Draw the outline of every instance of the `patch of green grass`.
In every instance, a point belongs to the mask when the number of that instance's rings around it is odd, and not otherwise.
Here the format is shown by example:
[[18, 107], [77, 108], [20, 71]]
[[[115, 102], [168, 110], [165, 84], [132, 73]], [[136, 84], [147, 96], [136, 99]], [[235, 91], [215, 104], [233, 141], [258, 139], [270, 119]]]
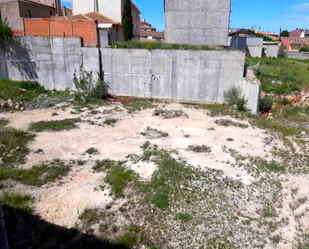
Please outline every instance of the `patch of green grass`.
[[9, 123], [10, 122], [6, 119], [2, 119], [4, 118], [0, 119], [0, 128], [2, 128], [8, 125]]
[[117, 123], [118, 119], [106, 119], [103, 123], [107, 125], [113, 126]]
[[29, 141], [33, 140], [34, 136], [29, 134], [29, 133], [18, 130], [11, 128], [1, 128], [0, 126], [0, 158], [2, 158], [2, 160], [3, 164], [8, 165], [14, 164], [17, 163], [23, 163], [26, 155], [29, 153], [29, 149], [28, 149], [27, 145]]
[[110, 170], [110, 169], [118, 167], [123, 165], [123, 162], [110, 160], [109, 159], [105, 159], [107, 160], [97, 161], [95, 165], [92, 169], [96, 172], [101, 172], [106, 170]]
[[136, 98], [131, 102], [130, 102], [123, 104], [123, 107], [129, 112], [127, 113], [132, 113], [137, 112], [143, 110], [154, 108], [155, 108], [155, 104], [154, 106], [153, 101], [155, 99], [148, 99]]
[[44, 164], [37, 166], [33, 166], [30, 170], [21, 169], [10, 167], [0, 167], [0, 180], [12, 179], [13, 180], [21, 183], [26, 185], [37, 186], [41, 186], [49, 182], [53, 182], [60, 177], [66, 176], [70, 170], [70, 167], [62, 163], [61, 161], [56, 160], [48, 164]]
[[209, 111], [210, 112], [210, 116], [214, 117], [221, 116], [230, 116], [239, 119], [243, 119], [249, 117], [250, 117], [253, 115], [249, 112], [242, 112], [238, 111], [234, 108], [224, 104], [203, 104], [187, 102], [182, 102], [181, 104], [187, 107], [189, 107], [197, 109], [204, 109]]
[[274, 118], [272, 119], [261, 119], [256, 121], [257, 126], [261, 128], [266, 129], [280, 133], [284, 136], [295, 136], [300, 134], [303, 130], [303, 129], [291, 124], [283, 122], [279, 119]]
[[92, 148], [87, 149], [85, 153], [88, 154], [92, 155], [99, 154], [99, 151], [95, 148], [92, 147]]
[[123, 197], [124, 193], [123, 192], [127, 185], [135, 179], [135, 175], [132, 170], [127, 170], [123, 167], [121, 166], [117, 166], [110, 169], [105, 178], [105, 182], [109, 184], [110, 184], [112, 193], [117, 197]]
[[157, 42], [144, 42], [138, 41], [140, 42], [131, 41], [133, 42], [114, 42], [112, 46], [113, 48], [132, 49], [143, 49], [152, 50], [156, 49], [167, 50], [194, 50], [192, 51], [201, 50], [224, 50], [221, 48], [217, 48], [206, 46], [185, 45], [181, 44], [172, 44]]
[[[37, 97], [41, 94], [45, 94], [49, 92], [43, 87], [36, 83], [26, 82], [22, 82], [6, 80], [0, 80], [0, 99], [2, 99], [6, 100], [11, 99], [15, 102], [23, 101], [28, 101], [32, 100]], [[24, 89], [27, 91], [23, 92], [19, 89]]]
[[26, 213], [31, 214], [33, 210], [30, 205], [31, 201], [31, 197], [28, 195], [26, 195], [18, 193], [9, 192], [5, 192], [1, 197], [1, 204], [4, 205], [17, 209], [21, 210]]
[[157, 193], [151, 198], [151, 202], [157, 207], [161, 209], [167, 209], [169, 206], [169, 196], [167, 194], [163, 193], [159, 193], [161, 192]]
[[245, 62], [249, 65], [253, 65], [261, 61], [257, 77], [261, 82], [263, 90], [267, 93], [284, 94], [288, 94], [294, 91], [298, 91], [302, 88], [308, 88], [309, 76], [307, 68], [308, 68], [308, 62], [299, 60], [278, 58], [279, 59], [271, 58], [247, 58]]
[[74, 129], [78, 127], [76, 124], [77, 123], [82, 121], [78, 118], [74, 119], [68, 119], [56, 121], [42, 121], [34, 123], [31, 124], [29, 128], [30, 131], [39, 132], [46, 131], [60, 131]]
[[176, 219], [181, 221], [182, 222], [188, 222], [192, 220], [192, 216], [190, 214], [186, 213], [178, 213], [176, 217]]

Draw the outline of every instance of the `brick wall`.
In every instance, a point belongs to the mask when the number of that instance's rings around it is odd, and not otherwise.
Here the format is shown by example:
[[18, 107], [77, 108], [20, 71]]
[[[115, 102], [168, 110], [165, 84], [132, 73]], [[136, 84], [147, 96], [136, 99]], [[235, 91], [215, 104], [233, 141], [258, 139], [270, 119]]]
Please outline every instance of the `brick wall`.
[[50, 20], [50, 35], [53, 36], [60, 36], [62, 37], [73, 36], [72, 32], [71, 21], [69, 20]]
[[81, 21], [77, 20], [79, 21], [73, 21], [73, 36], [76, 37], [83, 37], [83, 40], [84, 46], [89, 47], [91, 47], [95, 44], [93, 43], [97, 43], [97, 35], [96, 22], [92, 21]]
[[25, 35], [42, 36], [49, 36], [49, 19], [24, 19]]
[[98, 47], [97, 22], [95, 21], [89, 20], [80, 20], [76, 21], [68, 20], [44, 19], [37, 19], [31, 18], [33, 19], [24, 19], [24, 27], [25, 35], [40, 36], [49, 36], [56, 37], [54, 36], [67, 37], [82, 37], [83, 45], [87, 47]]

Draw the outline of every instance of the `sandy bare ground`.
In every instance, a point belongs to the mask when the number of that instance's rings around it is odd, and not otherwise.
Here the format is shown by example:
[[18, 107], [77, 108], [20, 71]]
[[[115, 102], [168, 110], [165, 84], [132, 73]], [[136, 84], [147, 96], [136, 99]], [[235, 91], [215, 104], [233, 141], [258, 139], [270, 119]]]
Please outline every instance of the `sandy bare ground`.
[[[243, 157], [258, 157], [271, 159], [271, 150], [275, 147], [284, 149], [283, 143], [264, 130], [252, 126], [246, 121], [236, 120], [229, 117], [223, 118], [248, 125], [248, 128], [244, 128], [232, 126], [227, 127], [214, 123], [223, 117], [210, 117], [205, 110], [187, 108], [175, 102], [164, 107], [167, 110], [181, 110], [189, 116], [170, 119], [165, 119], [153, 115], [155, 109], [148, 109], [132, 114], [128, 114], [125, 109], [118, 105], [122, 111], [114, 110], [115, 105], [97, 108], [98, 114], [91, 114], [90, 110], [77, 114], [71, 114], [72, 108], [68, 107], [64, 109], [27, 110], [23, 112], [1, 114], [1, 117], [9, 119], [11, 127], [27, 130], [31, 122], [54, 120], [60, 120], [70, 118], [81, 118], [84, 122], [78, 123], [79, 128], [67, 131], [36, 133], [35, 140], [29, 143], [30, 152], [27, 157], [26, 164], [19, 166], [23, 168], [30, 168], [41, 163], [55, 159], [66, 161], [73, 160], [83, 160], [87, 162], [83, 165], [74, 167], [68, 176], [55, 183], [46, 185], [40, 188], [23, 186], [19, 184], [14, 185], [15, 189], [28, 193], [35, 197], [35, 212], [47, 221], [61, 226], [72, 227], [79, 222], [78, 217], [86, 208], [95, 209], [104, 209], [108, 204], [113, 203], [115, 209], [127, 200], [114, 200], [108, 187], [103, 191], [99, 188], [104, 182], [105, 173], [94, 173], [92, 167], [96, 160], [107, 159], [125, 161], [128, 155], [142, 155], [141, 145], [148, 141], [162, 149], [169, 151], [174, 158], [180, 158], [192, 166], [202, 170], [214, 169], [222, 171], [224, 176], [234, 181], [238, 181], [248, 187], [260, 180], [241, 167], [233, 167], [236, 161], [229, 151], [233, 150]], [[309, 204], [307, 200], [300, 204], [298, 200], [309, 198], [309, 178], [305, 175], [287, 175], [278, 178], [282, 183], [282, 207], [278, 210], [278, 221], [286, 220], [285, 224], [278, 227], [272, 234], [278, 235], [285, 240], [275, 244], [267, 240], [263, 248], [289, 249], [296, 248], [292, 246], [308, 231], [309, 221], [308, 214]], [[149, 181], [156, 168], [156, 164], [152, 162], [141, 162], [135, 163], [129, 160], [125, 165], [136, 172], [143, 181]], [[153, 139], [148, 139], [141, 134], [149, 127], [168, 133], [168, 137]], [[211, 149], [211, 153], [196, 153], [187, 149], [191, 145], [208, 145]], [[259, 217], [257, 213], [258, 207], [247, 204], [243, 213], [254, 218]], [[108, 118], [114, 118], [119, 120], [114, 127], [102, 124]], [[96, 156], [85, 153], [88, 148], [96, 148], [99, 152]], [[35, 153], [38, 149], [42, 149], [44, 153]], [[53, 112], [58, 112], [58, 116], [52, 116]], [[119, 216], [119, 220], [125, 221], [124, 217]]]

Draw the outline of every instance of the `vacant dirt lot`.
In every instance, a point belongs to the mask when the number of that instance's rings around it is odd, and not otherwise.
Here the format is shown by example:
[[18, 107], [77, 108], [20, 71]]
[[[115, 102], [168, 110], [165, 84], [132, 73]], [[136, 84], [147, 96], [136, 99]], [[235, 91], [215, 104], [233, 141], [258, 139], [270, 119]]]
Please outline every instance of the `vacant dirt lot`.
[[[8, 126], [27, 132], [32, 123], [43, 121], [56, 121], [70, 119], [79, 119], [74, 128], [56, 131], [48, 130], [28, 132], [36, 136], [28, 144], [29, 151], [20, 169], [29, 170], [38, 165], [57, 159], [71, 166], [68, 174], [40, 186], [31, 186], [9, 179], [4, 182], [9, 187], [4, 190], [18, 192], [32, 196], [34, 213], [47, 222], [67, 228], [76, 228], [84, 233], [93, 234], [97, 237], [119, 242], [120, 236], [126, 233], [132, 243], [123, 242], [127, 247], [148, 248], [243, 248], [292, 249], [303, 244], [308, 233], [309, 222], [308, 209], [309, 188], [307, 144], [298, 145], [294, 142], [294, 150], [288, 147], [278, 135], [256, 127], [247, 119], [236, 119], [229, 116], [211, 116], [208, 110], [175, 103], [157, 103], [152, 108], [130, 113], [120, 102], [105, 106], [75, 109], [71, 104], [61, 104], [49, 109], [35, 110], [27, 110], [23, 112], [1, 113], [0, 117], [9, 121]], [[106, 166], [106, 162], [111, 162], [125, 172], [130, 172], [133, 178], [120, 179], [111, 177], [113, 166]], [[124, 187], [122, 193], [118, 195], [113, 185], [120, 182]], [[98, 170], [98, 162], [102, 162], [102, 170]]]

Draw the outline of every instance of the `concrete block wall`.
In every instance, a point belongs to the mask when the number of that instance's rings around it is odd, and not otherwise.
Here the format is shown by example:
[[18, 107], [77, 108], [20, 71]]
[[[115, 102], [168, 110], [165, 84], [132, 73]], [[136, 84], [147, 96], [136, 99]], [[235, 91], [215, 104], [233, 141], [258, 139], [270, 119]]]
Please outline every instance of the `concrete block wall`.
[[165, 0], [165, 15], [166, 13], [165, 39], [167, 43], [172, 43], [196, 45], [226, 46], [228, 38], [228, 34], [230, 18], [231, 4], [231, 0], [188, 0], [184, 1], [176, 0]]
[[196, 101], [210, 103], [224, 101], [224, 92], [229, 90], [232, 86], [240, 86], [247, 99], [249, 99], [247, 107], [256, 113], [259, 94], [260, 86], [249, 83], [243, 79], [245, 57], [245, 53], [238, 51], [192, 51], [170, 50], [155, 50], [151, 51], [145, 50], [114, 49], [102, 48], [102, 63], [106, 81], [110, 84], [113, 94], [118, 95], [170, 99], [186, 101]]

